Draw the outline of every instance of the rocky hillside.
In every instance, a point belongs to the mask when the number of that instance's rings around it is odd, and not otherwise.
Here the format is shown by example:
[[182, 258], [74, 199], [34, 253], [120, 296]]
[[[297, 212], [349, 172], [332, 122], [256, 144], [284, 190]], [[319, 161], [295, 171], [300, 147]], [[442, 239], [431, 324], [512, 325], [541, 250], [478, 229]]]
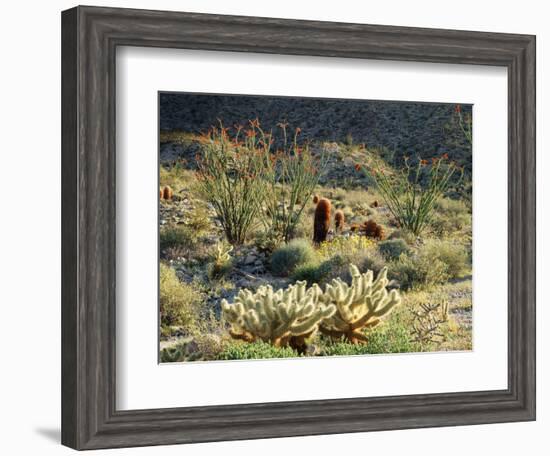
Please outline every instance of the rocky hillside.
[[[302, 138], [318, 141], [329, 141], [347, 143], [366, 143], [370, 148], [375, 147], [385, 148], [391, 152], [396, 160], [405, 155], [427, 158], [446, 153], [465, 167], [468, 174], [471, 169], [471, 147], [457, 124], [453, 120], [454, 104], [357, 100], [346, 100], [309, 98], [227, 95], [204, 95], [177, 93], [162, 93], [160, 97], [160, 129], [166, 131], [176, 130], [194, 133], [206, 130], [220, 119], [225, 126], [241, 124], [249, 119], [259, 118], [264, 129], [275, 129], [278, 122], [287, 121], [291, 128], [298, 127], [302, 128]], [[471, 115], [472, 106], [462, 104], [461, 109], [466, 114]]]

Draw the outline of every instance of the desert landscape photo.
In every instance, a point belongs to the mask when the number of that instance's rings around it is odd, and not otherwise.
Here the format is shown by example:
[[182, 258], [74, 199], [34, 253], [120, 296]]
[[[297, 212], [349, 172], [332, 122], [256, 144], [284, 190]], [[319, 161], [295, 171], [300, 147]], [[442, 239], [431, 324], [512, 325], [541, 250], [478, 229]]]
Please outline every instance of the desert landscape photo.
[[161, 363], [203, 361], [457, 351], [472, 350], [472, 108], [471, 104], [207, 94], [161, 92], [159, 96], [159, 356]]

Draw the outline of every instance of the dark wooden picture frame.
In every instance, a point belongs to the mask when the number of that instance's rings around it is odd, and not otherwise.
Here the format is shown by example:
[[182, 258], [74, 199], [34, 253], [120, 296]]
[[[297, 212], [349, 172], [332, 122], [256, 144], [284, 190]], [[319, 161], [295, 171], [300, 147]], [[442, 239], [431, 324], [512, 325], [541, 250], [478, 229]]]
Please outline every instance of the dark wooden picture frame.
[[[62, 12], [62, 443], [76, 449], [88, 449], [291, 436], [535, 420], [535, 36], [382, 26], [91, 7], [78, 7]], [[508, 388], [504, 390], [380, 397], [124, 411], [116, 410], [115, 329], [115, 153], [115, 52], [117, 46], [136, 46], [392, 60], [502, 66], [508, 69]]]

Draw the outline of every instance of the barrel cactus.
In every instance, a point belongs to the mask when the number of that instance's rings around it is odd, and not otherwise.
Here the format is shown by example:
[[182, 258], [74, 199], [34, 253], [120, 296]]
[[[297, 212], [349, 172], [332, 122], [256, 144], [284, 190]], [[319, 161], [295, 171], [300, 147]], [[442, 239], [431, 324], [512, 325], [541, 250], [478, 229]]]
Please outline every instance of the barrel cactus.
[[345, 216], [342, 210], [337, 210], [334, 217], [335, 223], [335, 230], [337, 233], [341, 233], [344, 228], [345, 220]]
[[331, 203], [328, 199], [324, 198], [319, 198], [315, 195], [314, 201], [317, 201], [316, 205], [317, 204], [314, 215], [314, 232], [313, 241], [317, 244], [324, 242], [327, 238], [328, 232], [330, 227], [331, 209]]

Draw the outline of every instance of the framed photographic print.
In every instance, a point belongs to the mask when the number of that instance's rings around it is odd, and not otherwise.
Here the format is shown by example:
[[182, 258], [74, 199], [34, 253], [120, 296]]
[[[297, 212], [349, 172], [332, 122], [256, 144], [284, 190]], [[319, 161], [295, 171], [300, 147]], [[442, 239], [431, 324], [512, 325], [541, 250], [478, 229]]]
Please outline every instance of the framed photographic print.
[[62, 442], [76, 450], [518, 421], [535, 420], [535, 36], [76, 6], [62, 13]]

